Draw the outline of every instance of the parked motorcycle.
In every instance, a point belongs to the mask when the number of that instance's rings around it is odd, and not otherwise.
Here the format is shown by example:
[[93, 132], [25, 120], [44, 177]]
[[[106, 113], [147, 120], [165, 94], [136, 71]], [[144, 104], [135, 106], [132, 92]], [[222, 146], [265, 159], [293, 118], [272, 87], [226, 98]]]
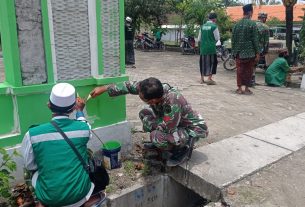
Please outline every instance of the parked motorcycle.
[[181, 51], [183, 55], [188, 54], [195, 54], [196, 52], [195, 45], [195, 41], [194, 37], [188, 36], [189, 37], [184, 37], [181, 39], [180, 48], [181, 46]]
[[231, 71], [236, 69], [236, 63], [235, 59], [231, 53], [230, 52], [227, 59], [225, 59], [225, 61], [223, 63], [224, 68], [227, 70]]
[[136, 35], [134, 42], [134, 49], [142, 49], [142, 44], [144, 43], [142, 43], [144, 38], [143, 35]]
[[223, 46], [219, 40], [216, 44], [216, 50], [217, 58], [222, 59], [220, 60], [225, 61], [229, 56], [229, 51], [224, 45]]
[[147, 32], [143, 33], [142, 34], [143, 38], [141, 43], [142, 49], [143, 50], [145, 51], [150, 50], [156, 50], [156, 49], [161, 51], [165, 51], [165, 47], [164, 43], [160, 40], [161, 41], [157, 41], [150, 37]]

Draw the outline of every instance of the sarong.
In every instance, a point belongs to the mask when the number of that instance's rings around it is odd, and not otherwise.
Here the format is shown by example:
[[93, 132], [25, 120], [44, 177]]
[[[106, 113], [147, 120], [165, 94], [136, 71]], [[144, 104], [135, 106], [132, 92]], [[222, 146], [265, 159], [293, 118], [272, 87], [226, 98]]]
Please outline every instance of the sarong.
[[125, 43], [125, 64], [128, 65], [134, 65], [135, 63], [135, 57], [134, 53], [133, 40], [126, 40]]
[[255, 64], [255, 57], [251, 58], [244, 59], [240, 59], [239, 57], [236, 58], [237, 74], [237, 86], [239, 87], [243, 85], [249, 87], [251, 87], [251, 84], [253, 72]]
[[209, 76], [213, 74], [216, 74], [218, 61], [217, 59], [217, 55], [216, 54], [213, 54], [209, 55], [200, 55], [200, 59], [199, 62], [200, 66], [200, 70], [201, 76]]

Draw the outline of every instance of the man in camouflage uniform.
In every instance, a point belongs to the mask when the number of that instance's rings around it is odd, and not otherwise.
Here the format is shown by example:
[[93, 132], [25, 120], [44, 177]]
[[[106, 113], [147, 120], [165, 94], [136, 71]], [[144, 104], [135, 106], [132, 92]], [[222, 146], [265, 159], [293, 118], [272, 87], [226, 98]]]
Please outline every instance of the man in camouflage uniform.
[[[253, 93], [248, 89], [251, 85], [251, 81], [254, 67], [259, 57], [258, 34], [257, 26], [255, 22], [251, 20], [253, 12], [252, 4], [246, 4], [243, 8], [244, 17], [234, 25], [232, 35], [232, 54], [236, 57], [237, 73], [237, 87], [236, 94], [245, 94], [249, 95]], [[246, 86], [243, 91], [242, 86]]]
[[[263, 64], [265, 64], [265, 56], [268, 51], [269, 47], [269, 39], [270, 35], [269, 28], [265, 23], [267, 19], [267, 14], [263, 12], [260, 12], [258, 15], [258, 20], [256, 23], [258, 31], [258, 39], [259, 45], [260, 59], [264, 60], [263, 61]], [[255, 82], [255, 67], [254, 70], [252, 78], [252, 85], [253, 87], [256, 83]], [[261, 64], [260, 61], [259, 64]]]
[[[128, 94], [139, 95], [142, 101], [143, 101], [149, 105], [149, 107], [143, 109], [139, 112], [139, 116], [143, 124], [143, 130], [146, 132], [150, 132], [150, 139], [154, 146], [160, 148], [167, 150], [170, 150], [174, 148], [185, 148], [189, 143], [191, 139], [207, 138], [208, 134], [208, 129], [204, 120], [201, 115], [194, 111], [186, 100], [178, 91], [167, 84], [162, 84], [157, 78], [149, 78], [142, 81], [136, 82], [132, 82], [128, 81], [114, 85], [114, 84], [97, 87], [90, 93], [93, 98], [107, 91], [110, 96], [116, 96]], [[172, 163], [181, 163], [185, 156], [175, 157], [177, 159], [170, 162]]]

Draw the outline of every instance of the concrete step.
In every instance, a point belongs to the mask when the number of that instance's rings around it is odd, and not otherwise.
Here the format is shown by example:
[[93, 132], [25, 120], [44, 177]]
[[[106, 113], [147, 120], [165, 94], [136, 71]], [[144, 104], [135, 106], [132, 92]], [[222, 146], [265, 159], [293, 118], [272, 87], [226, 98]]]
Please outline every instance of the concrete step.
[[305, 127], [301, 127], [305, 125], [305, 112], [254, 130], [208, 145], [199, 148], [194, 150], [192, 158], [188, 163], [185, 163], [178, 167], [172, 169], [168, 174], [175, 180], [193, 190], [201, 196], [212, 201], [218, 201], [222, 196], [221, 191], [230, 185], [256, 172], [305, 146]]

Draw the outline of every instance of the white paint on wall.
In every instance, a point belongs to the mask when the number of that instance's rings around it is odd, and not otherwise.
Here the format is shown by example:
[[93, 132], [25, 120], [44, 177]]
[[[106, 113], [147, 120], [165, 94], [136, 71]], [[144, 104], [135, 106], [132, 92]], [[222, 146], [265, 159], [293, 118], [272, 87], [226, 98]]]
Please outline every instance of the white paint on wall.
[[96, 9], [96, 1], [94, 0], [88, 0], [88, 10], [89, 26], [90, 44], [91, 63], [91, 75], [94, 76], [98, 76], [98, 51], [97, 32], [97, 28]]
[[52, 9], [51, 0], [47, 0], [48, 10], [49, 27], [50, 35], [51, 49], [52, 61], [53, 67], [54, 81], [56, 82], [58, 80], [57, 69], [56, 59], [55, 44], [54, 33], [53, 22], [53, 18]]

